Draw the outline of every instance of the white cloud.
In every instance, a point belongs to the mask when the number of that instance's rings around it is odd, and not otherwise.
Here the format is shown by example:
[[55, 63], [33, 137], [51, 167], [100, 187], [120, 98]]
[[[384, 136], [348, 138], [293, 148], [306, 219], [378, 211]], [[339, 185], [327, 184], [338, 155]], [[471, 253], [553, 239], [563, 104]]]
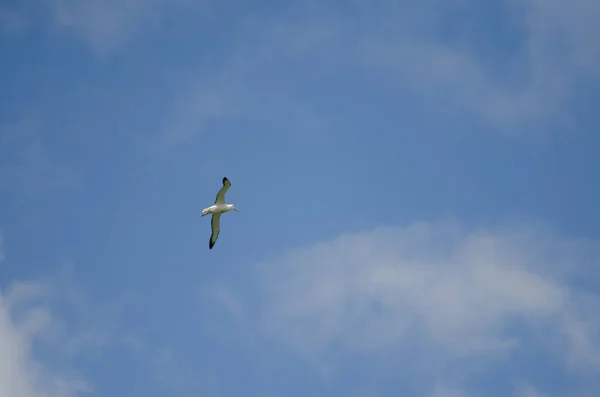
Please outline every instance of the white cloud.
[[[562, 364], [565, 372], [580, 375], [600, 373], [600, 336], [597, 332], [600, 322], [600, 298], [597, 291], [584, 291], [571, 284], [570, 269], [576, 267], [579, 274], [594, 270], [578, 259], [587, 256], [596, 260], [600, 257], [598, 243], [562, 240], [543, 227], [525, 227], [502, 231], [466, 233], [452, 224], [417, 223], [405, 228], [384, 227], [363, 233], [342, 235], [334, 240], [285, 254], [282, 258], [259, 265], [254, 287], [261, 300], [255, 307], [249, 297], [244, 297], [242, 308], [254, 312], [261, 332], [287, 346], [300, 355], [319, 365], [332, 357], [347, 356], [374, 357], [394, 351], [415, 354], [410, 368], [426, 373], [435, 373], [449, 363], [459, 360], [477, 359], [477, 368], [508, 358], [514, 352], [533, 349], [553, 357]], [[228, 296], [226, 306], [230, 306], [232, 297]]]
[[59, 325], [49, 309], [45, 300], [49, 292], [48, 286], [40, 283], [13, 283], [6, 293], [0, 292], [0, 359], [0, 395], [7, 397], [72, 397], [87, 394], [91, 389], [84, 381], [76, 377], [68, 376], [37, 360], [32, 351], [35, 344], [47, 338], [52, 338], [55, 327]]
[[73, 364], [74, 360], [81, 360], [100, 351], [108, 344], [112, 337], [114, 311], [90, 302], [88, 297], [80, 288], [72, 277], [68, 266], [63, 266], [59, 272], [44, 280], [13, 281], [5, 288], [0, 290], [0, 373], [0, 396], [5, 397], [78, 397], [94, 392], [93, 387]]

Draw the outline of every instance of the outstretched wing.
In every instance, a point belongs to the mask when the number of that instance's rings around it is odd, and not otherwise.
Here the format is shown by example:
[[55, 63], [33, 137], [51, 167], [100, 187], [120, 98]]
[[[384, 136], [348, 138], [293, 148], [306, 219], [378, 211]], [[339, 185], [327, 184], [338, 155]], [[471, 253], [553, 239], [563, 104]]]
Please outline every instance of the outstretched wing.
[[216, 196], [215, 203], [213, 204], [224, 204], [225, 202], [225, 192], [230, 188], [231, 184], [231, 183], [225, 176], [222, 181], [223, 182], [223, 186], [219, 191]]
[[220, 221], [221, 213], [214, 213], [212, 216], [211, 223], [211, 227], [212, 231], [211, 236], [209, 242], [209, 249], [212, 249], [216, 242], [220, 231]]

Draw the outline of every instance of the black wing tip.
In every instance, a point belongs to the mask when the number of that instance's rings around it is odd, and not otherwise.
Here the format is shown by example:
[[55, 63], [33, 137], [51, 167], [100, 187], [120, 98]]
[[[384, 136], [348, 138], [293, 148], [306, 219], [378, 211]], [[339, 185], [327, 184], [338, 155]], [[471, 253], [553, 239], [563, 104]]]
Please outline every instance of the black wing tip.
[[230, 182], [227, 177], [223, 177], [222, 181], [224, 185], [226, 182]]
[[214, 247], [215, 243], [209, 240], [209, 249], [212, 249]]

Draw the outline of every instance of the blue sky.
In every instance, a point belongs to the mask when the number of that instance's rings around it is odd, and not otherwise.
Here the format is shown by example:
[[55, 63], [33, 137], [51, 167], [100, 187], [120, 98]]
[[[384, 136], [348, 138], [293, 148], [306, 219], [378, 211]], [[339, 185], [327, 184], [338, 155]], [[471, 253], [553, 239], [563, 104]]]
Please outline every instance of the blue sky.
[[[598, 178], [600, 78], [600, 6], [596, 0], [514, 0], [478, 2], [472, 0], [255, 2], [170, 0], [125, 1], [25, 0], [0, 4], [1, 91], [0, 140], [0, 393], [3, 397], [148, 396], [261, 396], [586, 397], [600, 394], [600, 183]], [[218, 243], [209, 251], [210, 219], [199, 215], [213, 200], [225, 175], [233, 182], [226, 199], [242, 211], [223, 215]]]

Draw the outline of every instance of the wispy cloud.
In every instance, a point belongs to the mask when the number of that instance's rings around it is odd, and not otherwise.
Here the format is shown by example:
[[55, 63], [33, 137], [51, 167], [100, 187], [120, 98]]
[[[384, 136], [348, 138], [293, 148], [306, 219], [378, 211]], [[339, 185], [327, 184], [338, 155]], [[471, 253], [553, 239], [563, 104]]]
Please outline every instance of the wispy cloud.
[[162, 0], [112, 0], [104, 1], [52, 0], [48, 1], [28, 0], [14, 6], [0, 8], [0, 26], [4, 31], [14, 35], [21, 33], [34, 26], [43, 28], [57, 37], [71, 36], [80, 42], [95, 56], [104, 58], [128, 47], [137, 37], [153, 33], [176, 20], [181, 24], [185, 19], [191, 27], [209, 10], [211, 1], [176, 0], [172, 1]]
[[0, 291], [0, 349], [2, 353], [0, 357], [0, 395], [10, 397], [69, 397], [87, 394], [91, 389], [89, 385], [79, 377], [60, 371], [35, 358], [33, 351], [36, 344], [52, 338], [56, 328], [60, 326], [60, 322], [52, 313], [48, 306], [47, 301], [49, 290], [45, 284], [26, 282], [24, 283], [13, 283], [6, 292]]
[[534, 387], [528, 384], [522, 384], [519, 388], [519, 397], [547, 397], [549, 396], [545, 394], [540, 392]]
[[[559, 1], [532, 1], [517, 2], [508, 0], [497, 4], [502, 13], [497, 14], [495, 24], [505, 27], [505, 34], [488, 30], [476, 15], [478, 7], [475, 2], [459, 2], [443, 7], [425, 7], [427, 14], [417, 13], [422, 18], [413, 18], [414, 12], [406, 12], [407, 17], [394, 29], [387, 23], [382, 30], [366, 36], [363, 45], [369, 64], [375, 68], [379, 65], [392, 72], [389, 76], [414, 90], [439, 99], [438, 104], [457, 103], [504, 129], [543, 122], [550, 119], [566, 122], [558, 113], [566, 114], [564, 106], [569, 104], [576, 85], [584, 81], [594, 81], [598, 76], [599, 55], [593, 39], [600, 34], [600, 29], [594, 21], [600, 14], [597, 2], [585, 0], [567, 4]], [[447, 37], [440, 34], [440, 25], [453, 23], [462, 25], [461, 35]], [[489, 47], [495, 47], [496, 58], [489, 60]], [[423, 17], [439, 23], [422, 24]], [[383, 29], [390, 31], [395, 34], [384, 34]], [[504, 48], [512, 40], [510, 49]]]
[[[405, 228], [381, 228], [359, 234], [343, 235], [334, 240], [286, 254], [282, 258], [259, 266], [254, 286], [261, 302], [255, 306], [244, 296], [245, 310], [253, 310], [264, 334], [276, 339], [310, 361], [343, 365], [336, 357], [377, 357], [393, 351], [411, 356], [410, 371], [434, 377], [435, 382], [468, 378], [469, 366], [457, 366], [451, 380], [445, 378], [447, 364], [477, 359], [478, 372], [510, 359], [515, 355], [546, 354], [555, 358], [566, 374], [600, 373], [600, 337], [597, 332], [600, 322], [600, 297], [597, 292], [578, 289], [569, 271], [578, 257], [598, 258], [599, 246], [593, 242], [563, 240], [545, 228], [523, 227], [508, 231], [466, 233], [452, 224], [417, 223]], [[576, 273], [594, 275], [590, 263], [576, 262]], [[527, 373], [511, 373], [513, 381]], [[451, 392], [437, 390], [442, 396]]]
[[88, 44], [95, 53], [102, 54], [124, 45], [145, 26], [156, 24], [156, 18], [164, 8], [165, 3], [160, 1], [87, 1], [57, 0], [50, 3], [52, 14], [57, 27], [77, 34]]
[[[451, 41], [439, 37], [439, 28], [423, 29], [416, 26], [421, 20], [404, 20], [394, 35], [371, 34], [364, 39], [363, 45], [369, 64], [375, 68], [382, 66], [397, 73], [395, 79], [417, 91], [440, 98], [440, 103], [458, 100], [462, 106], [473, 110], [501, 127], [510, 127], [533, 121], [542, 123], [546, 118], [558, 119], [556, 111], [563, 107], [579, 82], [596, 78], [600, 57], [593, 39], [600, 34], [600, 29], [594, 21], [600, 14], [597, 2], [584, 0], [569, 4], [553, 1], [500, 2], [500, 7], [505, 10], [505, 16], [498, 15], [499, 23], [506, 25], [517, 35], [515, 49], [502, 52], [505, 56], [491, 63], [485, 60], [485, 48], [473, 43], [479, 41], [491, 46], [498, 46], [498, 40], [511, 40], [505, 36], [481, 31], [481, 37], [475, 41], [475, 32], [483, 27], [468, 11], [475, 7], [474, 3], [458, 4], [461, 10], [452, 14], [455, 23], [464, 23], [473, 33]], [[433, 20], [443, 21], [443, 13], [448, 9], [438, 9], [427, 16]]]
[[428, 397], [469, 397], [469, 394], [468, 394], [461, 390], [453, 388], [437, 385], [436, 385], [433, 391]]
[[[192, 83], [181, 92], [169, 121], [171, 135], [178, 139], [200, 133], [212, 120], [225, 117], [263, 118], [268, 108], [270, 117], [285, 120], [289, 115], [277, 112], [278, 108], [295, 109], [299, 104], [315, 102], [292, 92], [289, 85], [276, 82], [298, 80], [302, 75], [301, 68], [284, 69], [283, 65], [310, 65], [310, 70], [329, 71], [327, 76], [350, 75], [385, 89], [419, 95], [431, 102], [436, 114], [454, 114], [456, 109], [464, 110], [502, 132], [531, 131], [530, 127], [557, 125], [568, 129], [576, 121], [570, 116], [577, 85], [583, 82], [597, 81], [600, 59], [594, 39], [600, 35], [600, 28], [595, 21], [600, 17], [597, 2], [588, 0], [566, 3], [554, 0], [516, 2], [508, 0], [497, 4], [502, 11], [494, 22], [505, 30], [496, 32], [477, 16], [480, 10], [476, 2], [464, 1], [447, 2], [431, 1], [412, 4], [385, 2], [376, 10], [356, 6], [335, 13], [324, 4], [310, 12], [283, 13], [273, 20], [266, 18], [249, 29], [242, 23], [239, 28], [239, 46], [230, 51], [215, 76], [202, 69], [202, 76], [185, 76]], [[444, 34], [440, 26], [464, 25], [460, 35]], [[328, 109], [313, 110], [313, 119], [327, 120]], [[489, 56], [489, 47], [499, 48], [493, 60]]]

